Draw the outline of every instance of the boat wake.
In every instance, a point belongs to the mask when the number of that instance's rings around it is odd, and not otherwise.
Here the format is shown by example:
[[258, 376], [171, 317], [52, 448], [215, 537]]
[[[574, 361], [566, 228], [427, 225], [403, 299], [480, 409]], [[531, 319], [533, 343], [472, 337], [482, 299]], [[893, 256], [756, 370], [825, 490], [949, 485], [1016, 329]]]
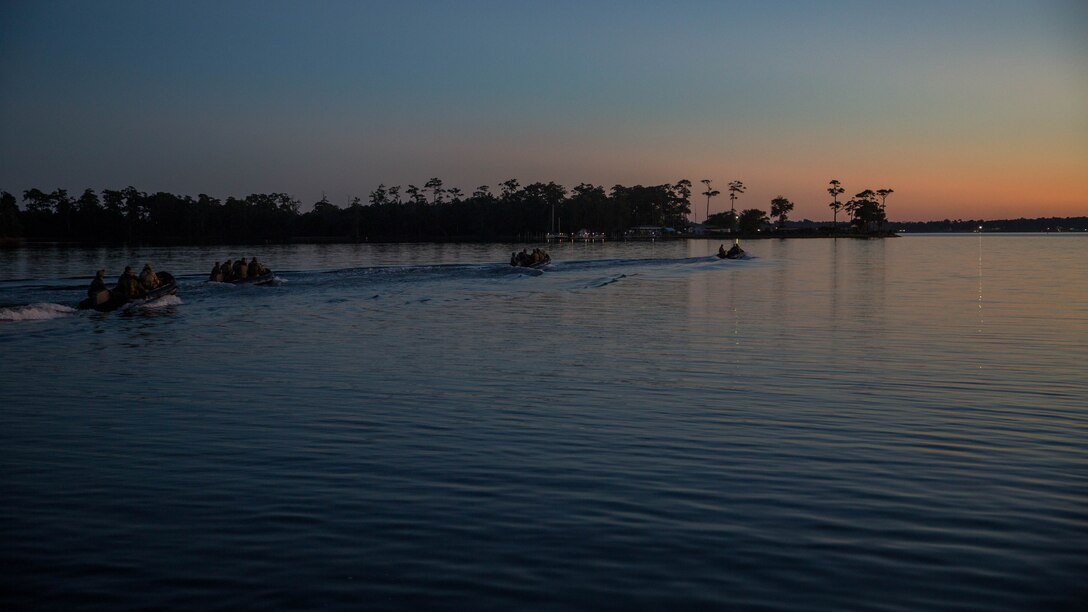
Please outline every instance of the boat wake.
[[[511, 291], [541, 293], [597, 290], [636, 278], [650, 280], [722, 271], [720, 260], [713, 256], [670, 258], [621, 258], [553, 261], [546, 269], [515, 267], [505, 262], [482, 262], [442, 264], [362, 266], [332, 270], [296, 270], [289, 273], [290, 279], [275, 275], [272, 286], [284, 286], [283, 292], [274, 292], [275, 298], [259, 287], [246, 291], [237, 291], [243, 286], [209, 281], [201, 274], [186, 275], [182, 290], [190, 303], [199, 304], [209, 300], [222, 301], [232, 294], [248, 301], [307, 299], [308, 293], [331, 304], [360, 299], [375, 301], [391, 297], [397, 303], [427, 304], [430, 296], [437, 295], [435, 287], [441, 285], [441, 292], [449, 290], [445, 283], [464, 290], [469, 298]], [[0, 322], [58, 319], [72, 315], [76, 310], [64, 304], [66, 295], [82, 292], [83, 288], [56, 283], [30, 280], [0, 283], [4, 292], [13, 291], [0, 308]], [[146, 302], [137, 301], [121, 308], [130, 313], [170, 313], [170, 308], [186, 303], [174, 294]], [[757, 259], [747, 255], [744, 260]]]
[[587, 288], [600, 288], [617, 282], [628, 277], [628, 274], [619, 274], [614, 276], [596, 280], [587, 285]]
[[137, 310], [153, 310], [168, 307], [176, 306], [185, 303], [176, 295], [167, 295], [157, 299], [142, 303], [129, 305], [126, 309], [130, 311]]
[[[704, 264], [709, 260], [705, 257], [690, 257], [677, 259], [654, 258], [642, 259], [552, 260], [550, 265], [539, 267], [521, 267], [511, 266], [506, 263], [475, 263], [369, 266], [320, 271], [300, 271], [302, 284], [319, 284], [348, 282], [353, 283], [391, 282], [406, 283], [456, 279], [516, 279], [520, 277], [538, 277], [547, 273], [577, 274], [582, 272], [605, 271], [609, 269], [654, 268], [664, 268], [694, 264]], [[287, 280], [276, 276], [277, 284]]]
[[0, 308], [0, 321], [25, 321], [54, 319], [69, 316], [77, 312], [76, 308], [54, 303], [36, 303], [20, 306]]

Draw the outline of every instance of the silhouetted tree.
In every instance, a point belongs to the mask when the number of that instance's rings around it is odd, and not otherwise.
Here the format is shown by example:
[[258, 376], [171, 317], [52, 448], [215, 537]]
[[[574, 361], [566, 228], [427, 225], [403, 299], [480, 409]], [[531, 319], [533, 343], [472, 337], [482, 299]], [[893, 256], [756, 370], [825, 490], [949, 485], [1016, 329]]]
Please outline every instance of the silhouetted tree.
[[882, 207], [875, 199], [878, 195], [869, 188], [855, 195], [844, 207], [853, 216], [852, 224], [860, 231], [872, 231], [883, 224], [885, 219]]
[[143, 196], [140, 206], [142, 210], [139, 224], [139, 235], [142, 240], [168, 240], [172, 242], [193, 242], [191, 227], [192, 223], [190, 209], [193, 204], [191, 198], [184, 198], [163, 191]]
[[387, 193], [384, 184], [380, 184], [375, 190], [371, 191], [368, 197], [371, 205], [378, 206], [384, 205], [387, 201]]
[[509, 179], [501, 183], [501, 198], [508, 201], [512, 199], [514, 195], [518, 192], [519, 182], [515, 179]]
[[358, 242], [361, 236], [361, 230], [362, 208], [361, 199], [357, 196], [353, 197], [349, 206], [349, 210], [351, 215], [352, 237], [353, 241]]
[[282, 211], [297, 215], [300, 211], [301, 201], [285, 193], [276, 194], [277, 207]]
[[566, 197], [566, 190], [563, 186], [550, 181], [541, 187], [541, 195], [543, 199], [553, 211], [556, 207], [560, 207], [559, 212], [560, 229], [562, 226], [561, 222], [563, 212], [561, 207]]
[[28, 213], [41, 214], [51, 214], [54, 212], [52, 199], [47, 194], [36, 188], [24, 191], [23, 198]]
[[686, 227], [690, 223], [688, 219], [691, 212], [690, 201], [692, 184], [690, 180], [683, 179], [665, 189], [670, 192], [663, 209], [662, 221], [664, 225], [674, 227]]
[[7, 238], [18, 238], [22, 236], [23, 230], [16, 198], [8, 192], [0, 192], [0, 239]]
[[126, 228], [127, 242], [134, 243], [140, 239], [139, 228], [140, 223], [144, 218], [146, 214], [145, 202], [146, 194], [137, 190], [134, 186], [129, 186], [121, 191], [123, 201], [122, 208], [124, 215]]
[[123, 218], [123, 196], [121, 191], [116, 190], [104, 189], [102, 192], [102, 201], [107, 214], [111, 221], [118, 222]]
[[841, 186], [840, 181], [833, 179], [829, 182], [829, 186], [827, 189], [828, 193], [832, 195], [834, 201], [828, 205], [833, 211], [833, 228], [837, 228], [837, 214], [842, 209], [842, 205], [838, 200], [838, 196], [846, 191]]
[[442, 180], [436, 177], [430, 179], [425, 183], [424, 187], [431, 190], [432, 194], [432, 204], [437, 204], [442, 201], [442, 195], [444, 192]]
[[724, 212], [712, 214], [707, 221], [707, 225], [712, 225], [719, 228], [727, 228], [733, 231], [737, 226], [737, 216], [735, 211], [722, 211]]
[[321, 200], [318, 201], [313, 204], [313, 212], [320, 214], [330, 214], [339, 209], [336, 206], [328, 200], [327, 196], [323, 193]]
[[711, 185], [712, 181], [711, 179], [702, 179], [701, 182], [708, 188], [701, 194], [707, 196], [706, 211], [706, 217], [705, 221], [709, 223], [710, 217], [709, 211], [711, 198], [720, 194], [720, 190], [713, 189]]
[[24, 220], [27, 237], [45, 237], [60, 238], [55, 229], [57, 225], [55, 221], [53, 200], [49, 195], [36, 188], [23, 191], [23, 200], [25, 208]]
[[673, 203], [674, 196], [672, 185], [664, 185], [646, 186], [638, 185], [631, 187], [626, 187], [619, 185], [613, 186], [612, 193], [613, 205], [621, 216], [620, 223], [621, 227], [627, 227], [631, 225], [664, 223], [669, 219], [675, 221], [679, 210], [684, 210]]
[[881, 199], [881, 204], [880, 206], [882, 219], [881, 224], [886, 220], [886, 199], [888, 195], [894, 193], [894, 189], [883, 188], [876, 191], [876, 193]]
[[95, 190], [89, 188], [84, 191], [76, 202], [76, 212], [83, 216], [85, 219], [92, 220], [102, 211], [100, 204], [100, 200]]
[[740, 233], [744, 234], [752, 234], [761, 231], [769, 222], [766, 212], [755, 208], [744, 210], [739, 216]]
[[416, 204], [422, 204], [426, 202], [425, 196], [422, 193], [420, 188], [415, 186], [416, 185], [409, 184], [405, 191], [409, 195], [411, 203]]
[[194, 230], [198, 236], [202, 237], [207, 241], [225, 241], [222, 224], [222, 210], [221, 201], [206, 194], [200, 193], [193, 205]]
[[321, 199], [313, 204], [313, 209], [302, 216], [301, 223], [303, 235], [329, 237], [338, 237], [344, 239], [351, 238], [351, 231], [349, 214], [331, 202], [323, 192]]
[[614, 210], [610, 205], [609, 199], [603, 187], [585, 183], [581, 183], [573, 188], [569, 203], [573, 214], [571, 227], [592, 228], [599, 230], [614, 230], [613, 219]]
[[[730, 182], [728, 189], [730, 193], [731, 209], [735, 218], [736, 218], [735, 207], [735, 201], [740, 193], [744, 193], [746, 188], [742, 182], [738, 180]], [[732, 230], [735, 231], [735, 225]]]
[[64, 189], [58, 189], [50, 194], [57, 215], [60, 219], [63, 230], [63, 236], [65, 240], [72, 240], [72, 223], [73, 219], [74, 203], [72, 199]]
[[735, 201], [739, 196], [738, 194], [745, 193], [746, 188], [742, 182], [738, 180], [736, 180], [729, 183], [728, 189], [730, 193], [731, 206], [731, 210], [735, 210]]
[[771, 200], [770, 214], [771, 218], [778, 217], [778, 228], [781, 229], [784, 223], [788, 218], [788, 213], [792, 211], [794, 207], [794, 203], [780, 195]]

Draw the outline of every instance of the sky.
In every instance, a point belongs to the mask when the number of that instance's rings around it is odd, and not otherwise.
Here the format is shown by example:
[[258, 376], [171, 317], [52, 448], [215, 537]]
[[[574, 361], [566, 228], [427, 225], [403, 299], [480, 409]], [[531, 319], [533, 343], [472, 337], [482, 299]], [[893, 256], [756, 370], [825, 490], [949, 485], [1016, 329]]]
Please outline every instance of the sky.
[[[0, 191], [123, 188], [222, 197], [285, 191], [302, 200], [304, 210], [324, 194], [341, 207], [381, 185], [421, 185], [434, 176], [467, 192], [510, 179], [610, 186], [710, 180], [722, 191], [734, 179], [748, 185], [737, 206], [766, 209], [779, 194], [795, 202], [794, 219], [829, 220], [827, 182], [838, 178], [849, 196], [865, 189], [894, 188], [886, 204], [891, 221], [1088, 215], [1088, 3], [1078, 0], [857, 2], [503, 1], [110, 1], [0, 0]], [[710, 212], [729, 209], [728, 197], [717, 197]]]

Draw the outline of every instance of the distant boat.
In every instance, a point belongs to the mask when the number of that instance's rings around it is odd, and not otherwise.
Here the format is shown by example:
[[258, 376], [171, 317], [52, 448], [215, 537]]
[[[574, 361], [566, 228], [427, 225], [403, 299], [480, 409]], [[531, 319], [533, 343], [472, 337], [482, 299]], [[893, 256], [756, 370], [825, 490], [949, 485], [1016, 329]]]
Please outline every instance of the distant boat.
[[727, 252], [722, 245], [717, 254], [718, 257], [724, 259], [741, 259], [745, 257], [746, 253], [739, 245], [739, 240]]
[[523, 249], [521, 252], [512, 253], [510, 261], [510, 266], [540, 269], [550, 265], [551, 261], [550, 255], [542, 249], [536, 248], [530, 253]]
[[77, 309], [84, 310], [92, 309], [102, 312], [107, 312], [115, 310], [129, 304], [144, 304], [166, 296], [176, 294], [178, 287], [174, 278], [170, 273], [157, 271], [156, 275], [161, 283], [156, 289], [145, 292], [142, 296], [129, 299], [122, 296], [118, 291], [104, 290], [86, 298], [77, 305]]

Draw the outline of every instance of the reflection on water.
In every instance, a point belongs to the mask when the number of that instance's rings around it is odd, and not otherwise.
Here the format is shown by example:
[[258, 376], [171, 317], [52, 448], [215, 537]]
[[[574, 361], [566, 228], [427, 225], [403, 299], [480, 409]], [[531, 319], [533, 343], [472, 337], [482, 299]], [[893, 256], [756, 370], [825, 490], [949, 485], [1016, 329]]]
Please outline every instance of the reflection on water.
[[[981, 226], [978, 235], [978, 324], [978, 333], [981, 338], [983, 335], [984, 318], [983, 313], [983, 244], [982, 240], [983, 234]], [[983, 367], [980, 361], [979, 367], [980, 371]]]
[[[303, 245], [250, 248], [79, 249], [50, 247], [0, 252], [0, 511], [3, 602], [10, 608], [73, 608], [92, 601], [109, 608], [479, 608], [1064, 609], [1083, 605], [1088, 491], [1088, 413], [1088, 275], [1084, 237], [987, 235], [872, 240], [751, 241], [748, 261], [718, 261], [715, 242], [568, 244], [551, 249], [555, 265], [542, 273], [505, 266], [514, 245]], [[146, 262], [179, 278], [178, 302], [115, 313], [74, 312], [90, 271]], [[272, 288], [204, 283], [209, 262], [255, 253], [286, 281]]]

